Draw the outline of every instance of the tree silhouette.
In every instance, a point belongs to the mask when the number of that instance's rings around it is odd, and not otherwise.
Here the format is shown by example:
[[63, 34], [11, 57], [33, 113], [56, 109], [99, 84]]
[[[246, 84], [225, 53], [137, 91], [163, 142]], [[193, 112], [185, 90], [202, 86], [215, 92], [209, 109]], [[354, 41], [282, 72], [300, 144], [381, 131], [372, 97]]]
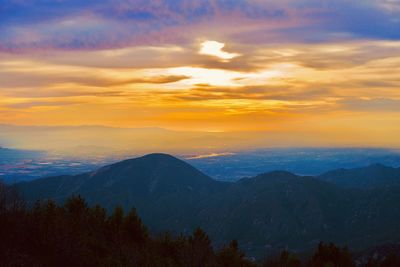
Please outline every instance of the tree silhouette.
[[301, 263], [299, 259], [293, 254], [286, 250], [283, 250], [278, 258], [270, 259], [266, 260], [263, 265], [263, 267], [301, 267]]
[[[133, 207], [125, 216], [122, 207], [116, 207], [109, 216], [102, 206], [97, 205], [90, 207], [82, 197], [78, 196], [71, 197], [61, 206], [51, 200], [38, 201], [28, 208], [20, 198], [15, 190], [0, 183], [0, 267], [30, 266], [37, 267], [69, 266], [88, 267], [94, 266], [107, 267], [121, 266], [158, 267], [253, 267], [258, 265], [247, 259], [245, 255], [239, 248], [239, 243], [235, 239], [215, 253], [213, 249], [211, 239], [202, 229], [196, 228], [191, 236], [180, 235], [176, 236], [170, 233], [164, 233], [155, 238], [151, 235]], [[332, 244], [320, 243], [314, 255], [307, 261], [306, 267], [355, 267], [347, 248], [340, 248]], [[301, 267], [301, 263], [296, 256], [287, 251], [283, 251], [278, 257], [267, 260], [260, 266], [267, 267]], [[400, 266], [400, 260], [396, 254], [392, 254], [381, 260], [370, 259], [365, 266], [372, 267], [395, 267]]]
[[310, 262], [310, 267], [324, 267], [328, 266], [337, 267], [352, 267], [356, 265], [353, 262], [350, 254], [347, 248], [340, 248], [335, 245], [331, 243], [329, 244], [325, 244], [321, 242], [318, 246], [317, 250], [313, 256]]
[[240, 267], [255, 266], [247, 260], [245, 258], [245, 254], [241, 251], [239, 250], [239, 246], [237, 240], [232, 240], [229, 245], [221, 249], [217, 256], [217, 260], [220, 265], [220, 266], [227, 267]]
[[128, 215], [124, 218], [122, 228], [123, 226], [123, 234], [127, 241], [142, 245], [143, 243], [147, 241], [148, 237], [148, 233], [147, 229], [143, 224], [141, 220], [138, 216], [135, 208], [132, 208]]

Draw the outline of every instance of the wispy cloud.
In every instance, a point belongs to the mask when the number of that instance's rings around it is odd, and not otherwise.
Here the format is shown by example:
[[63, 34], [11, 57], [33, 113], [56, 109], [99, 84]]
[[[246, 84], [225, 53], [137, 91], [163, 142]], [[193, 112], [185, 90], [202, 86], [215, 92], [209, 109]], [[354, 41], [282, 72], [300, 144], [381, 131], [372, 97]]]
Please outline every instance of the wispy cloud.
[[[82, 49], [86, 50], [125, 47], [136, 45], [150, 45], [191, 43], [193, 38], [210, 34], [209, 38], [251, 43], [308, 42], [317, 42], [341, 38], [347, 39], [356, 37], [386, 39], [400, 39], [398, 1], [380, 1], [376, 0], [358, 1], [337, 0], [333, 1], [301, 0], [271, 1], [246, 0], [228, 1], [212, 0], [196, 1], [192, 0], [180, 1], [146, 1], [142, 0], [126, 1], [119, 0], [93, 1], [78, 1], [74, 0], [51, 2], [38, 0], [34, 1], [3, 1], [0, 11], [0, 50], [13, 51], [50, 48], [68, 50]], [[370, 22], [374, 20], [374, 27], [370, 27]]]
[[[290, 132], [303, 136], [306, 127], [311, 141], [323, 134], [332, 142], [346, 127], [351, 129], [351, 138], [344, 135], [339, 138], [356, 140], [360, 132], [371, 131], [378, 127], [392, 133], [400, 130], [398, 121], [400, 92], [400, 19], [399, 2], [395, 0], [335, 1], [303, 0], [203, 0], [167, 1], [129, 0], [81, 1], [10, 0], [0, 2], [0, 122], [24, 124], [99, 124], [140, 127], [155, 126], [177, 129], [189, 129], [207, 131], [229, 131], [248, 130], [274, 132], [290, 141]], [[380, 120], [389, 113], [397, 115]], [[375, 136], [385, 136], [384, 130]]]
[[27, 109], [37, 107], [58, 107], [62, 106], [79, 104], [79, 103], [71, 101], [72, 102], [64, 101], [28, 101], [26, 102], [22, 102], [10, 104], [7, 105], [7, 107], [14, 109]]

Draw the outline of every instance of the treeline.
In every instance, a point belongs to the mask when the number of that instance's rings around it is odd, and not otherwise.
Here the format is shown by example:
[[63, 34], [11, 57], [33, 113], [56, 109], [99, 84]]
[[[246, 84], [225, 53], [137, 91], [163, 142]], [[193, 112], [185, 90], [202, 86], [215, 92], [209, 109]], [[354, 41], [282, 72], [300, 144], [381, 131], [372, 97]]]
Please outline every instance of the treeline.
[[[262, 263], [256, 263], [246, 258], [245, 254], [241, 252], [236, 241], [232, 241], [221, 249], [215, 251], [207, 234], [200, 229], [196, 229], [191, 236], [176, 236], [166, 233], [155, 237], [151, 236], [134, 209], [125, 214], [121, 207], [116, 207], [112, 214], [108, 215], [105, 209], [99, 206], [89, 207], [81, 196], [72, 197], [61, 207], [51, 200], [38, 202], [30, 208], [19, 198], [17, 192], [0, 184], [0, 267], [18, 266], [111, 266], [186, 267], [250, 267], [254, 266], [273, 267], [297, 267], [304, 266], [317, 267], [328, 266], [339, 267], [355, 266], [347, 249], [339, 248], [332, 244], [320, 244], [312, 257], [302, 263], [296, 256], [285, 251], [277, 257], [267, 260]], [[371, 260], [366, 266], [370, 267], [377, 266], [400, 266], [398, 258], [390, 258], [384, 262], [378, 263]]]

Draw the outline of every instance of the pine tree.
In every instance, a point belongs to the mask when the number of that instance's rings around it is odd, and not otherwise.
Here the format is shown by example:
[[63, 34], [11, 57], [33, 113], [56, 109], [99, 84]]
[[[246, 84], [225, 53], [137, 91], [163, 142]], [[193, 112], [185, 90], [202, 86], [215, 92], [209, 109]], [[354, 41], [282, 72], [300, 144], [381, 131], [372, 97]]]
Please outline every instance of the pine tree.
[[321, 242], [318, 246], [317, 250], [311, 259], [310, 263], [310, 267], [323, 267], [327, 266], [338, 267], [355, 267], [353, 262], [350, 254], [347, 248], [340, 248], [331, 243], [329, 244], [325, 244]]
[[239, 245], [237, 241], [238, 240], [232, 240], [229, 245], [230, 246], [226, 246], [218, 253], [217, 258], [218, 262], [221, 267], [240, 267], [255, 266], [245, 259], [245, 254], [241, 251], [239, 249]]
[[130, 242], [138, 244], [143, 244], [148, 238], [148, 234], [147, 229], [143, 224], [141, 220], [138, 216], [135, 208], [132, 208], [128, 215], [124, 218], [123, 225], [124, 237]]
[[297, 257], [286, 250], [284, 250], [280, 255], [279, 257], [274, 259], [268, 260], [264, 262], [263, 267], [299, 267], [301, 266], [301, 262], [300, 261]]

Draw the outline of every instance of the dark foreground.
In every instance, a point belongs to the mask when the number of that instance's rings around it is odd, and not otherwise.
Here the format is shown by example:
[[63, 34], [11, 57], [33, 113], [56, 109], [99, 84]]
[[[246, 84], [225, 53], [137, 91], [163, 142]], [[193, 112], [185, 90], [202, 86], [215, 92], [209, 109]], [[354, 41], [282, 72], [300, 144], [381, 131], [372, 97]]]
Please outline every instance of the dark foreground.
[[[301, 261], [294, 254], [284, 251], [278, 256], [259, 262], [247, 258], [240, 250], [237, 242], [233, 241], [218, 250], [213, 249], [211, 242], [206, 233], [199, 228], [189, 236], [173, 236], [167, 233], [155, 237], [150, 235], [133, 208], [127, 215], [123, 212], [122, 208], [116, 207], [112, 214], [108, 215], [105, 209], [99, 206], [89, 207], [81, 197], [73, 197], [67, 200], [62, 207], [51, 201], [38, 202], [31, 208], [26, 208], [25, 204], [12, 189], [0, 186], [0, 266], [4, 267], [13, 266], [155, 266], [165, 267], [172, 266], [192, 267], [216, 266], [232, 267], [239, 266], [279, 266], [284, 267], [313, 266], [357, 266], [355, 262], [346, 248], [339, 248], [332, 244], [327, 245], [320, 243], [313, 255]], [[368, 259], [362, 264], [358, 262], [358, 266], [400, 266], [400, 260], [394, 254], [379, 260]]]

